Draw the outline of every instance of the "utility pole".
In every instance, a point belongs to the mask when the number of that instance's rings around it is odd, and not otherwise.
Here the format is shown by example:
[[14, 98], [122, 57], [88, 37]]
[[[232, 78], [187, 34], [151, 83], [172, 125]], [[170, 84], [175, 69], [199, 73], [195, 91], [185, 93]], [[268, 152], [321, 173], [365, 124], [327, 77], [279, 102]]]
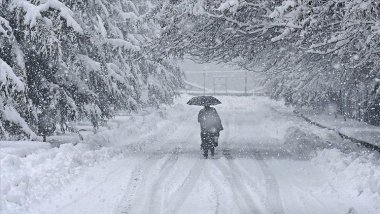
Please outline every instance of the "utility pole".
[[206, 74], [204, 71], [203, 75], [204, 85], [203, 91], [203, 95], [205, 95], [206, 81]]
[[213, 82], [214, 96], [216, 93], [216, 79], [217, 78], [213, 77]]
[[247, 71], [245, 71], [245, 87], [244, 92], [245, 90], [245, 96], [247, 96]]
[[226, 95], [228, 95], [228, 77], [225, 77], [225, 85]]

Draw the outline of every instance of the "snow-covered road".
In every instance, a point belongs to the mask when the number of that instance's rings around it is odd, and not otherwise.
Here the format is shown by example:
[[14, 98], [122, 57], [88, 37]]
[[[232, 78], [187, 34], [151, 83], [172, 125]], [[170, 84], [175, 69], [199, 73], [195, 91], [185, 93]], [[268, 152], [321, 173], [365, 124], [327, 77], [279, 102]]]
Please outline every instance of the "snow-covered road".
[[[315, 147], [331, 147], [331, 142], [339, 144], [340, 139], [332, 133], [311, 126], [293, 115], [292, 111], [281, 104], [261, 97], [235, 98], [221, 97], [222, 105], [216, 107], [221, 117], [225, 129], [222, 133], [216, 156], [212, 159], [202, 159], [200, 148], [199, 126], [197, 120], [198, 107], [177, 104], [157, 114], [163, 121], [149, 120], [149, 116], [144, 116], [141, 120], [135, 119], [126, 122], [130, 130], [134, 130], [130, 124], [135, 124], [141, 132], [132, 140], [128, 139], [128, 128], [122, 125], [107, 136], [112, 142], [106, 146], [121, 148], [121, 157], [99, 162], [93, 166], [84, 168], [70, 183], [54, 190], [38, 203], [31, 204], [28, 209], [28, 213], [65, 213], [69, 214], [102, 213], [257, 213], [370, 213], [380, 213], [380, 186], [374, 178], [375, 191], [366, 189], [366, 176], [349, 178], [339, 173], [338, 167], [332, 162], [337, 154], [344, 154], [335, 149], [328, 149], [323, 153], [317, 153]], [[185, 102], [188, 96], [177, 101], [179, 103]], [[371, 174], [375, 176], [380, 174], [378, 169]], [[335, 158], [341, 166], [339, 157]], [[146, 124], [151, 124], [147, 129]]]

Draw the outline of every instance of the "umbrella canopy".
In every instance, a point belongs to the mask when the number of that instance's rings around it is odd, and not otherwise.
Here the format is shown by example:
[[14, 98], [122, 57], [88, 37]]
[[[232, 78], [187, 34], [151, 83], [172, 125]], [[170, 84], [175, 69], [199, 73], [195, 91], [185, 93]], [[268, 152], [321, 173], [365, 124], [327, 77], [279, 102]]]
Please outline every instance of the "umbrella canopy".
[[217, 105], [222, 103], [216, 98], [212, 96], [198, 96], [190, 99], [187, 103], [189, 105], [193, 105], [204, 106]]

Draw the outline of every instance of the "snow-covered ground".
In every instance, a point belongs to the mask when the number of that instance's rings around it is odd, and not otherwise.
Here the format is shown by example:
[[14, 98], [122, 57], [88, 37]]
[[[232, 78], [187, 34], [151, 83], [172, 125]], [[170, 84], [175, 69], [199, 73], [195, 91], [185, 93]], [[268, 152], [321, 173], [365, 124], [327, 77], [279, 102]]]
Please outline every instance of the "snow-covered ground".
[[75, 145], [65, 144], [58, 148], [51, 148], [42, 143], [25, 142], [21, 143], [0, 142], [1, 174], [1, 213], [68, 213], [72, 214], [97, 213], [322, 213], [380, 213], [380, 155], [363, 150], [343, 140], [333, 132], [314, 127], [294, 115], [291, 109], [286, 107], [280, 102], [275, 102], [263, 97], [219, 97], [223, 104], [216, 107], [221, 117], [225, 129], [222, 133], [216, 157], [212, 159], [201, 158], [199, 128], [196, 117], [200, 107], [185, 105], [190, 96], [184, 96], [176, 100], [176, 104], [145, 114], [140, 114], [115, 118], [112, 122], [118, 124], [110, 130], [105, 130], [86, 138], [86, 142]]

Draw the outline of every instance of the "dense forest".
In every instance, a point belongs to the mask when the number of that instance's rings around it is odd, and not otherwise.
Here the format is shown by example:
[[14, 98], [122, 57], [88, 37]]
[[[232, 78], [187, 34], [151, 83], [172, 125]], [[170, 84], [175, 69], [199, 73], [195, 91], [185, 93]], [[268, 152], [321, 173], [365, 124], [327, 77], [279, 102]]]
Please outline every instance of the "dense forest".
[[177, 66], [175, 59], [188, 55], [201, 62], [215, 61], [233, 63], [261, 76], [270, 96], [277, 99], [284, 98], [287, 103], [298, 106], [310, 106], [316, 108], [323, 108], [330, 104], [335, 104], [339, 114], [380, 126], [380, 2], [376, 0], [170, 0], [158, 1], [122, 0], [0, 0], [0, 139], [25, 138], [34, 138], [38, 135], [50, 135], [58, 128], [65, 132], [70, 121], [87, 119], [97, 126], [99, 122], [111, 117], [119, 110], [130, 111], [171, 102], [182, 84], [183, 74]]

